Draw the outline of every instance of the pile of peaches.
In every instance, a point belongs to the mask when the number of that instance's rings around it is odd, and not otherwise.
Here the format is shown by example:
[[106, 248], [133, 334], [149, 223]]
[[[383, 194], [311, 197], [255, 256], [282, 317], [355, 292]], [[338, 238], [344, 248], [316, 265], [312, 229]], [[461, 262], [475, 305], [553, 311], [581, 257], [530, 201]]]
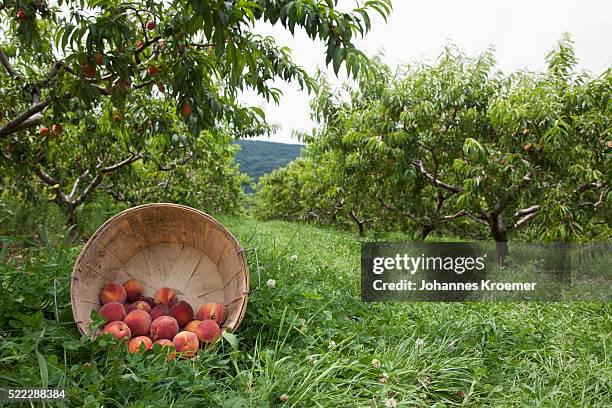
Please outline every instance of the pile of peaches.
[[220, 328], [227, 316], [227, 307], [221, 303], [206, 303], [199, 308], [194, 319], [194, 309], [187, 301], [177, 300], [175, 290], [168, 287], [159, 288], [153, 298], [143, 296], [144, 290], [143, 285], [136, 279], [130, 279], [122, 285], [112, 282], [105, 285], [100, 294], [101, 307], [97, 313], [105, 319], [104, 333], [110, 333], [120, 340], [129, 340], [128, 349], [129, 353], [152, 349], [154, 342], [164, 347], [170, 347], [169, 360], [178, 354], [185, 357], [193, 357], [202, 346], [216, 342], [222, 334]]

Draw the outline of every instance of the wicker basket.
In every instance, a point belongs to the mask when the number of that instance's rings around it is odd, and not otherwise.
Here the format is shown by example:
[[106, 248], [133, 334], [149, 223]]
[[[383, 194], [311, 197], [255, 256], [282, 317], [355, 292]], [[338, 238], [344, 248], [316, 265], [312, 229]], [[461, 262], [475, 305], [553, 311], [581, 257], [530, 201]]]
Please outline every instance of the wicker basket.
[[243, 249], [229, 231], [209, 215], [189, 207], [164, 203], [139, 206], [121, 212], [104, 223], [89, 240], [76, 260], [71, 281], [71, 298], [73, 315], [78, 328], [83, 333], [89, 332], [91, 310], [100, 308], [99, 294], [104, 285], [109, 282], [121, 283], [132, 278], [140, 279], [145, 289], [144, 296], [153, 296], [157, 289], [165, 286], [174, 288], [179, 299], [189, 302], [195, 310], [206, 302], [223, 302], [228, 308], [228, 316], [223, 326], [234, 330], [240, 323], [246, 310], [249, 288], [249, 272]]

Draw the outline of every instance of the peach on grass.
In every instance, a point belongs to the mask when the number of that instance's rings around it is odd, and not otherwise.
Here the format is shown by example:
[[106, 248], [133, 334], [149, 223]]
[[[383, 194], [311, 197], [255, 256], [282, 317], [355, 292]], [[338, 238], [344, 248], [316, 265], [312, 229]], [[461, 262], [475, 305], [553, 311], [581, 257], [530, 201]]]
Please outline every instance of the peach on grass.
[[149, 314], [145, 311], [141, 310], [135, 310], [128, 313], [125, 318], [124, 321], [130, 328], [131, 331], [134, 336], [142, 336], [148, 334], [151, 326], [151, 318]]
[[146, 336], [139, 336], [130, 340], [128, 344], [128, 351], [131, 353], [139, 352], [141, 349], [141, 344], [144, 344], [144, 351], [152, 349], [153, 344], [151, 340]]
[[124, 287], [114, 282], [106, 284], [102, 290], [100, 294], [100, 299], [103, 305], [104, 304], [115, 301], [121, 303], [125, 303], [127, 296]]
[[110, 302], [105, 304], [99, 309], [98, 313], [106, 319], [105, 323], [109, 323], [115, 321], [121, 321], [125, 318], [126, 314], [126, 310], [123, 304], [118, 302]]
[[[126, 291], [127, 299], [133, 302], [141, 299], [142, 295], [143, 295], [144, 289], [140, 281], [136, 279], [131, 279], [124, 282], [123, 286]], [[119, 118], [120, 121], [120, 115]]]
[[193, 320], [193, 308], [188, 302], [184, 301], [179, 301], [173, 305], [170, 309], [171, 316], [175, 318], [181, 327]]
[[182, 331], [177, 334], [173, 339], [173, 343], [178, 353], [182, 353], [183, 356], [187, 357], [191, 357], [195, 355], [199, 349], [199, 343], [198, 338], [195, 333], [187, 331]]
[[183, 330], [188, 331], [194, 332], [195, 334], [198, 325], [200, 324], [201, 320], [192, 320], [192, 321], [185, 325], [183, 329]]
[[176, 296], [175, 291], [171, 288], [166, 287], [162, 287], [155, 293], [154, 300], [155, 304], [162, 304], [168, 306], [172, 306], [176, 300]]
[[152, 320], [156, 320], [158, 318], [162, 316], [169, 316], [171, 315], [170, 310], [171, 309], [164, 305], [158, 305], [154, 307], [153, 308], [150, 313]]
[[147, 302], [145, 301], [140, 300], [133, 303], [126, 307], [126, 312], [128, 313], [134, 310], [142, 310], [148, 313], [152, 312], [151, 311], [151, 308]]
[[115, 321], [108, 324], [101, 333], [110, 333], [115, 336], [118, 340], [129, 339], [132, 334], [130, 329], [128, 325], [121, 321]]
[[209, 319], [214, 321], [220, 327], [225, 321], [227, 317], [227, 307], [222, 303], [206, 303], [198, 310], [197, 317], [198, 320], [205, 320]]
[[203, 320], [198, 326], [196, 330], [196, 334], [199, 339], [203, 343], [213, 343], [218, 340], [221, 335], [221, 331], [217, 323], [212, 320]]
[[168, 354], [167, 361], [172, 361], [175, 357], [176, 353], [175, 351], [175, 347], [172, 341], [168, 339], [162, 339], [155, 341], [154, 345], [157, 344], [161, 345], [162, 351], [163, 352]]
[[178, 323], [174, 317], [168, 316], [161, 316], [154, 320], [151, 324], [150, 331], [151, 339], [155, 341], [162, 339], [173, 339], [175, 335], [179, 332], [179, 327]]

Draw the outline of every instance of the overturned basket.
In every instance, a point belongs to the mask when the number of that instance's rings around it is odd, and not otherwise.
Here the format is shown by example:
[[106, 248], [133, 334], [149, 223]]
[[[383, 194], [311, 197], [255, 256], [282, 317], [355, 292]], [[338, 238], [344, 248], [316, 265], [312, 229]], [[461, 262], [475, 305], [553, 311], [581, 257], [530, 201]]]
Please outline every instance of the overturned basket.
[[195, 309], [208, 302], [224, 303], [228, 308], [228, 315], [223, 327], [234, 329], [240, 324], [246, 310], [249, 287], [249, 272], [243, 249], [229, 231], [207, 214], [189, 207], [173, 204], [150, 204], [132, 208], [117, 214], [102, 225], [89, 240], [78, 257], [73, 270], [71, 285], [72, 312], [77, 326], [82, 333], [87, 333], [89, 329], [91, 309], [100, 309], [99, 293], [107, 282], [121, 283], [132, 278], [140, 279], [145, 289], [144, 296], [153, 296], [157, 289], [165, 286], [174, 288], [179, 299], [189, 302]]

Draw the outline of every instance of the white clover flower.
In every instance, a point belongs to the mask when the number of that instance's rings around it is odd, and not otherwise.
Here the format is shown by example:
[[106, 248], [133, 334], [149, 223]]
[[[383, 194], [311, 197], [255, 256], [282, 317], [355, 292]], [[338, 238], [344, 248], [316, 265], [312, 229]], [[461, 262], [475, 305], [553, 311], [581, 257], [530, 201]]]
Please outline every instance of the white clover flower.
[[393, 408], [397, 407], [397, 402], [395, 398], [388, 398], [385, 402], [385, 407], [388, 408]]
[[336, 347], [336, 342], [332, 340], [331, 340], [328, 345], [328, 349], [330, 349], [330, 350]]
[[422, 347], [424, 344], [424, 340], [420, 338], [419, 338], [415, 341], [415, 345], [418, 347]]
[[389, 378], [389, 374], [387, 372], [383, 372], [379, 380], [380, 383], [385, 384], [388, 382]]
[[447, 347], [449, 351], [455, 351], [457, 349], [456, 342], [457, 341], [453, 341], [449, 343]]
[[308, 355], [306, 358], [307, 362], [311, 364], [313, 364], [317, 362], [317, 356], [315, 355]]
[[273, 279], [268, 279], [268, 282], [267, 280], [266, 284], [270, 289], [274, 289], [276, 286], [276, 281]]
[[371, 362], [372, 367], [377, 368], [378, 368], [381, 366], [381, 362], [378, 359], [374, 358]]
[[283, 394], [278, 398], [283, 402], [285, 402], [289, 400], [289, 396], [287, 394]]
[[289, 260], [293, 261], [294, 262], [298, 260], [298, 257], [295, 253], [293, 256], [292, 254], [289, 258]]

